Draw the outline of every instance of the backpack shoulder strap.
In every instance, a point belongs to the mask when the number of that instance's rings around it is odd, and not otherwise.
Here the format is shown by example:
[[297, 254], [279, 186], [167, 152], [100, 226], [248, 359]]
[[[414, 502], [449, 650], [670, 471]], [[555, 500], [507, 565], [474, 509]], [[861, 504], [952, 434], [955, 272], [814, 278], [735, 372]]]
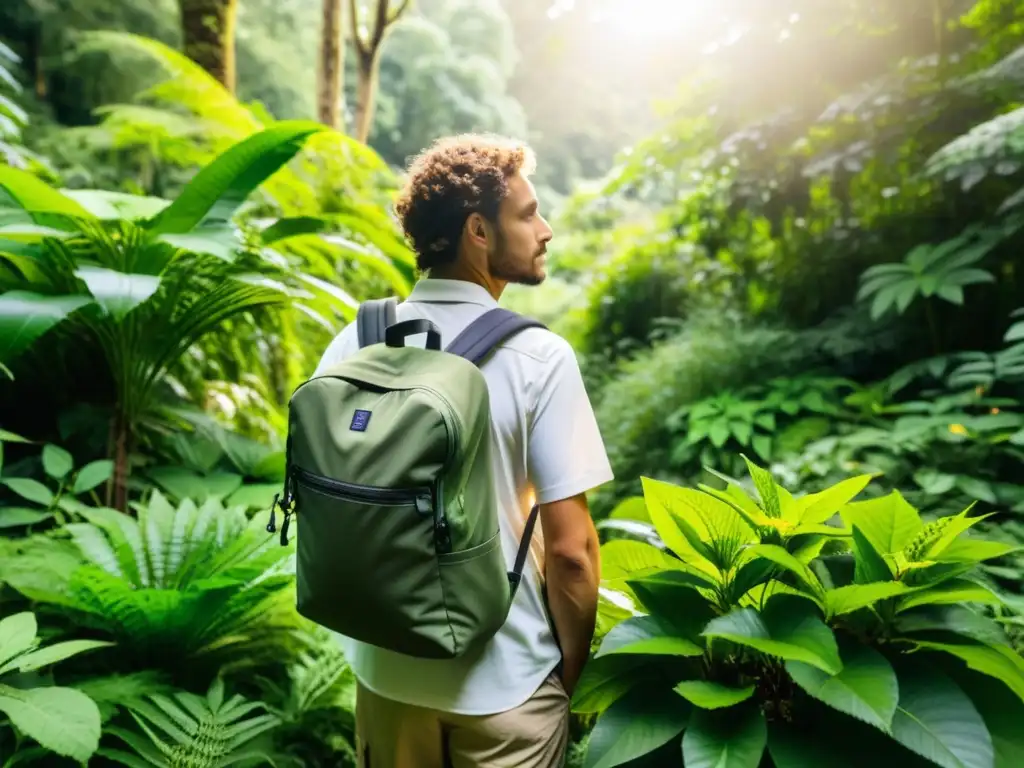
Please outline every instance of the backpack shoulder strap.
[[486, 312], [466, 327], [446, 348], [446, 352], [460, 356], [479, 366], [492, 350], [513, 335], [527, 328], [534, 327], [545, 328], [546, 326], [539, 322], [503, 308], [496, 308]]
[[[458, 355], [479, 366], [492, 350], [504, 341], [520, 331], [533, 327], [546, 328], [542, 323], [502, 308], [496, 308], [486, 312], [474, 321], [458, 335], [445, 350], [449, 353]], [[521, 581], [530, 544], [539, 513], [539, 506], [534, 505], [529, 513], [520, 542], [512, 570], [507, 573], [510, 586], [510, 599], [514, 599]]]
[[397, 316], [397, 300], [394, 296], [382, 299], [368, 300], [360, 304], [357, 313], [357, 328], [358, 342], [360, 348], [373, 344], [384, 343], [386, 329], [391, 325], [395, 324]]

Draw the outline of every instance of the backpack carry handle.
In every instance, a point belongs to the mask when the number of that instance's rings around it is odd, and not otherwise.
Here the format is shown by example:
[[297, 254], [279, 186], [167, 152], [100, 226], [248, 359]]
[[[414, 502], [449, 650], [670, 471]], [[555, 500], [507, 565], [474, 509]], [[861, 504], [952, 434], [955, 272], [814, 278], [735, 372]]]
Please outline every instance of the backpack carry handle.
[[441, 351], [441, 335], [437, 326], [428, 320], [418, 319], [413, 319], [390, 325], [386, 330], [384, 339], [387, 346], [392, 347], [404, 347], [406, 337], [422, 333], [427, 333], [427, 349]]

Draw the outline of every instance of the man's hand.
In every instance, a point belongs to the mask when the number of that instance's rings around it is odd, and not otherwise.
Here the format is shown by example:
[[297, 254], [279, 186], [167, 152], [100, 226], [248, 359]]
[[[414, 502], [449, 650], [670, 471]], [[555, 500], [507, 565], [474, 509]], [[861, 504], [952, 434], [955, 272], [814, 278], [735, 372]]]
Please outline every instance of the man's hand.
[[562, 682], [571, 697], [587, 660], [595, 630], [600, 576], [599, 539], [590, 515], [585, 495], [581, 494], [564, 500], [541, 505], [539, 514], [544, 538], [546, 589], [549, 608], [563, 656]]

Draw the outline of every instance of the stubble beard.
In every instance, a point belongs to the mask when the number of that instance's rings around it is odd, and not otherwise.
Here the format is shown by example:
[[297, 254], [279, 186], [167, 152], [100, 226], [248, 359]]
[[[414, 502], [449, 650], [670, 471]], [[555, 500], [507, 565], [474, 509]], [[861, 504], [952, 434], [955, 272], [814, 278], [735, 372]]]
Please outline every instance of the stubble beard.
[[538, 286], [546, 280], [546, 274], [538, 268], [538, 261], [544, 253], [543, 251], [536, 253], [528, 263], [521, 263], [509, 254], [504, 238], [499, 231], [494, 249], [489, 255], [488, 259], [489, 269], [493, 277], [508, 283], [529, 286]]

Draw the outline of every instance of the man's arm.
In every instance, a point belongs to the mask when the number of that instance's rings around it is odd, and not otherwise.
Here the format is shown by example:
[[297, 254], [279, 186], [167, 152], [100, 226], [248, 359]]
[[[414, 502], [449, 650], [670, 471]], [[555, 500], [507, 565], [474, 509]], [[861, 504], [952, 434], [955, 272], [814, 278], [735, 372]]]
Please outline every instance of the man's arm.
[[585, 494], [579, 494], [570, 498], [541, 505], [539, 513], [545, 545], [545, 561], [546, 587], [549, 609], [562, 652], [562, 682], [571, 697], [588, 657], [595, 629], [600, 577], [599, 540], [589, 512]]

